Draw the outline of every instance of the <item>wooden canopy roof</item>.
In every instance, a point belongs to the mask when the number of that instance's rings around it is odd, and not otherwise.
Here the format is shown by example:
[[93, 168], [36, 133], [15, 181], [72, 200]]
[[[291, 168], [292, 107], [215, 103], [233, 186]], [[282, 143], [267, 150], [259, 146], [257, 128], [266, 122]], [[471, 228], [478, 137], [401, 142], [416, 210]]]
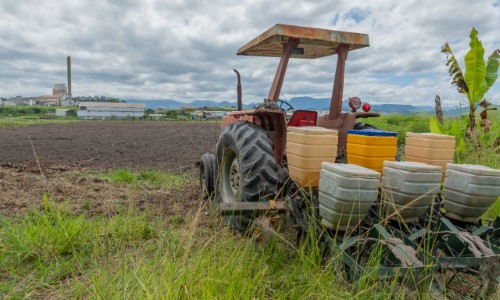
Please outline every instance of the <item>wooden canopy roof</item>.
[[303, 48], [303, 53], [292, 53], [291, 58], [316, 58], [336, 54], [340, 44], [349, 44], [349, 51], [369, 46], [369, 38], [367, 34], [338, 31], [325, 29], [282, 24], [276, 24], [249, 42], [238, 50], [237, 55], [260, 56], [281, 57], [283, 53], [283, 48], [282, 44], [293, 38], [300, 39], [297, 48]]

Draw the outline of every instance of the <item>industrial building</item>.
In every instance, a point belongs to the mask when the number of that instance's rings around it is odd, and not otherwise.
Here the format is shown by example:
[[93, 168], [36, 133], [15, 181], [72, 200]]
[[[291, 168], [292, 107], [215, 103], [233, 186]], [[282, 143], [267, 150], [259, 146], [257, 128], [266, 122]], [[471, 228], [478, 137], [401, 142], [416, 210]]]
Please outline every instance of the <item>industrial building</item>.
[[72, 106], [76, 104], [72, 101], [71, 86], [71, 59], [69, 55], [67, 58], [67, 80], [68, 86], [64, 83], [55, 84], [52, 90], [52, 95], [36, 96], [31, 97], [27, 97], [17, 96], [12, 98], [6, 99], [0, 99], [0, 105], [19, 106]]
[[77, 110], [77, 117], [84, 119], [113, 119], [136, 118], [140, 118], [144, 117], [145, 113], [145, 104], [133, 103], [102, 102], [80, 102], [78, 104], [79, 110]]
[[9, 99], [0, 104], [7, 105], [32, 106], [60, 106], [64, 104], [69, 107], [69, 97], [67, 92], [65, 83], [60, 84], [55, 84], [52, 90], [53, 91], [52, 95], [39, 96], [27, 97], [17, 96]]

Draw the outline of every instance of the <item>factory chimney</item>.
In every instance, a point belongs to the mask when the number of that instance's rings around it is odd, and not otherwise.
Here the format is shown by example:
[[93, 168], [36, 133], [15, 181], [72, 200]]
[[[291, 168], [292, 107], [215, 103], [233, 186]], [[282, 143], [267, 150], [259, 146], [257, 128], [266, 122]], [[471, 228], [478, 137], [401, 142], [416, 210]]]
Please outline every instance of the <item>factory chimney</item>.
[[69, 101], [71, 101], [72, 94], [71, 85], [71, 58], [69, 55], [67, 58], [67, 77], [68, 91]]

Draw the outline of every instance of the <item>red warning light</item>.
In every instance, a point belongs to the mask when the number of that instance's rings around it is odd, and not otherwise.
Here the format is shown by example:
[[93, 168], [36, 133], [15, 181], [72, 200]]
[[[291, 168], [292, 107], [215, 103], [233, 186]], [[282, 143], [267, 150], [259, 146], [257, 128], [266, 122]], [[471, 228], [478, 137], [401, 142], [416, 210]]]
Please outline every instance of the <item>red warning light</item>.
[[371, 109], [371, 105], [367, 103], [364, 103], [362, 107], [363, 111], [365, 112], [369, 112]]

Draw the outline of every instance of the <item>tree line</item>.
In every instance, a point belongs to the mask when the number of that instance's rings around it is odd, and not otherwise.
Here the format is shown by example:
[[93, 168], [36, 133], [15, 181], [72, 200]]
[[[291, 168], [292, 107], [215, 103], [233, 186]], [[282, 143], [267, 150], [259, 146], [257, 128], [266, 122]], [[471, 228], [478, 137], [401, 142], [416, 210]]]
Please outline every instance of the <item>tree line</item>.
[[116, 97], [100, 96], [78, 96], [71, 98], [75, 101], [82, 102], [120, 102], [124, 103], [127, 102]]

